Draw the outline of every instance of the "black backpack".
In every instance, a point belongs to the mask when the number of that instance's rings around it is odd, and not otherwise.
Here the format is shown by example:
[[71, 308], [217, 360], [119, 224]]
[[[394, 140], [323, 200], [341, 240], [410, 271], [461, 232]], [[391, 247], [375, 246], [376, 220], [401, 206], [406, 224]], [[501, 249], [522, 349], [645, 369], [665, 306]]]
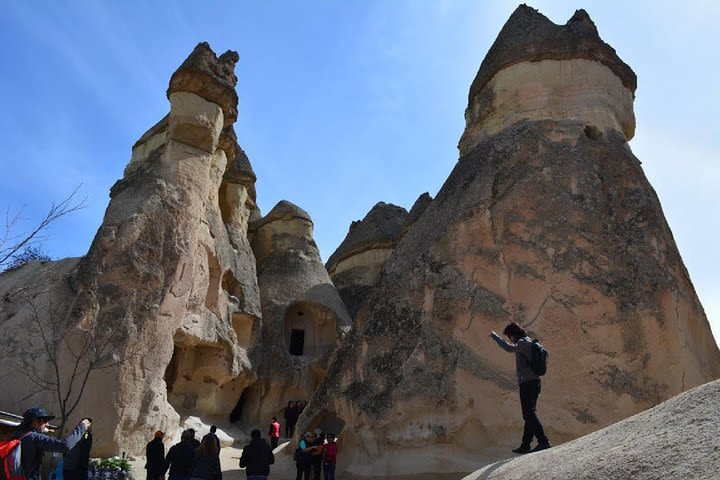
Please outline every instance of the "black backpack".
[[547, 363], [548, 353], [546, 349], [539, 343], [537, 339], [534, 339], [531, 344], [532, 348], [531, 350], [532, 352], [531, 357], [529, 363], [530, 367], [535, 374], [539, 376], [545, 375], [547, 371]]

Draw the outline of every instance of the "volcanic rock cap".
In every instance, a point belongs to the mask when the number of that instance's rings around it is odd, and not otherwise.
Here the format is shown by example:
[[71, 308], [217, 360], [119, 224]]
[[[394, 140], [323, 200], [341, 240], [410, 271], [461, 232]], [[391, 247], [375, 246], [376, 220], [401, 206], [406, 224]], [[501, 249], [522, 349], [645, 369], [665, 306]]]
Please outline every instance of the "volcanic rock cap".
[[465, 115], [467, 125], [459, 144], [461, 154], [467, 153], [479, 141], [519, 121], [542, 119], [584, 121], [600, 132], [606, 129], [620, 130], [628, 141], [634, 136], [635, 124], [632, 102], [637, 85], [636, 75], [599, 36], [597, 29], [585, 10], [577, 10], [565, 25], [556, 25], [536, 10], [523, 4], [517, 8], [506, 23], [483, 61], [470, 89], [468, 106]]
[[375, 285], [383, 265], [403, 236], [414, 222], [420, 217], [432, 200], [427, 191], [417, 199], [409, 213], [402, 207], [382, 202], [377, 203], [362, 220], [352, 222], [346, 237], [329, 259], [326, 265], [329, 274], [349, 312], [352, 317], [356, 314], [369, 292]]

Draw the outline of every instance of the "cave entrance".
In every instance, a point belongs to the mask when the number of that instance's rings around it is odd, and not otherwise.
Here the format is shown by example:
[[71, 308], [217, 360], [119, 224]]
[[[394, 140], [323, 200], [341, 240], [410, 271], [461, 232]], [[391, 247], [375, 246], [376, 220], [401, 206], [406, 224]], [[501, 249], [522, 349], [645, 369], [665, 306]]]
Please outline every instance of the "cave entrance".
[[250, 389], [246, 387], [243, 391], [235, 406], [229, 416], [230, 423], [234, 423], [241, 419], [243, 412], [244, 408], [248, 402], [248, 399], [250, 395]]
[[166, 384], [167, 388], [168, 395], [172, 393], [174, 386], [176, 380], [178, 375], [178, 350], [176, 346], [174, 346], [172, 356], [170, 362], [167, 367], [164, 374], [163, 378]]
[[289, 351], [291, 355], [295, 355], [299, 356], [303, 355], [304, 350], [305, 336], [305, 331], [302, 329], [291, 329]]

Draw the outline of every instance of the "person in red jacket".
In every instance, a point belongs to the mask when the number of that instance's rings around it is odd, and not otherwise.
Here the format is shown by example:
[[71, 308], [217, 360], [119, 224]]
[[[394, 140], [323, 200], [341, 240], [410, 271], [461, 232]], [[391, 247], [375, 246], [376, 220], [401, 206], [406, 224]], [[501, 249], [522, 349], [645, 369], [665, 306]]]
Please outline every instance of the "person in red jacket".
[[327, 442], [323, 447], [323, 464], [324, 480], [335, 480], [336, 459], [338, 450], [338, 447], [336, 442], [334, 433], [327, 433]]
[[273, 449], [277, 448], [279, 440], [280, 434], [280, 425], [277, 419], [277, 417], [273, 416], [272, 421], [268, 434], [270, 438], [271, 448]]

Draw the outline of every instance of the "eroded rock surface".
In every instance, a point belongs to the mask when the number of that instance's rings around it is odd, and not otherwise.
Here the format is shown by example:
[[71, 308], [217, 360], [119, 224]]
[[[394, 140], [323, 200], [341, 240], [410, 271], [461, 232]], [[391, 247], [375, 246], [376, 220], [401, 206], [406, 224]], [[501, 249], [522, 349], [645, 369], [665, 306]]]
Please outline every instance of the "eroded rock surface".
[[[343, 420], [343, 458], [351, 472], [376, 475], [471, 471], [479, 459], [501, 458], [518, 443], [522, 428], [513, 357], [503, 352], [488, 337], [489, 330], [501, 330], [509, 321], [518, 321], [547, 346], [552, 355], [549, 374], [544, 378], [539, 412], [551, 440], [558, 443], [586, 434], [655, 405], [676, 394], [720, 376], [720, 354], [656, 196], [627, 143], [634, 128], [632, 109], [634, 73], [599, 38], [587, 14], [579, 10], [565, 27], [554, 25], [522, 5], [507, 23], [483, 65], [473, 86], [457, 165], [431, 204], [385, 261], [381, 275], [356, 316], [354, 329], [332, 359], [330, 368], [297, 428], [304, 431], [332, 416]], [[572, 46], [557, 54], [552, 42], [532, 43], [538, 25]], [[521, 45], [538, 55], [523, 57], [505, 45]]]
[[122, 436], [124, 445], [142, 445], [146, 440], [148, 424], [171, 430], [177, 427], [178, 413], [190, 412], [205, 416], [227, 416], [245, 386], [256, 379], [248, 354], [260, 331], [260, 303], [251, 250], [246, 235], [248, 218], [254, 205], [246, 185], [224, 178], [228, 165], [225, 149], [219, 148], [222, 130], [235, 120], [237, 97], [234, 90], [236, 79], [232, 71], [238, 54], [229, 51], [218, 59], [206, 44], [200, 44], [172, 77], [168, 94], [171, 106], [166, 129], [159, 128], [134, 148], [132, 168], [112, 189], [112, 198], [101, 228], [81, 266], [80, 289], [96, 292], [101, 306], [97, 321], [135, 325], [131, 342], [153, 347], [142, 355], [142, 363], [131, 361], [117, 369], [110, 378], [115, 399], [126, 406], [114, 412], [115, 437]]
[[[252, 169], [243, 151], [237, 146], [232, 126], [237, 114], [236, 78], [233, 71], [238, 54], [229, 51], [217, 58], [207, 44], [200, 44], [172, 77], [168, 91], [171, 112], [137, 141], [123, 178], [114, 185], [104, 220], [86, 256], [81, 259], [57, 302], [70, 305], [79, 312], [91, 313], [82, 318], [70, 315], [68, 326], [116, 332], [114, 351], [121, 364], [92, 373], [77, 412], [95, 418], [95, 455], [110, 455], [122, 450], [139, 453], [144, 448], [149, 432], [159, 428], [172, 434], [180, 428], [179, 420], [189, 412], [205, 418], [228, 417], [245, 387], [255, 381], [255, 368], [249, 356], [261, 333], [261, 308], [253, 255], [247, 236], [247, 221], [256, 211]], [[21, 412], [32, 397], [16, 401], [13, 407]]]
[[362, 220], [352, 222], [346, 237], [329, 259], [326, 266], [329, 273], [351, 315], [355, 315], [366, 296], [375, 284], [383, 264], [395, 247], [404, 233], [403, 228], [408, 216], [407, 210], [396, 205], [378, 202]]
[[350, 226], [348, 234], [341, 244], [330, 257], [326, 265], [328, 272], [351, 316], [355, 316], [367, 296], [376, 283], [383, 265], [408, 229], [418, 220], [432, 201], [427, 192], [419, 196], [409, 212], [398, 206], [381, 202], [375, 205], [361, 221], [354, 221]]

